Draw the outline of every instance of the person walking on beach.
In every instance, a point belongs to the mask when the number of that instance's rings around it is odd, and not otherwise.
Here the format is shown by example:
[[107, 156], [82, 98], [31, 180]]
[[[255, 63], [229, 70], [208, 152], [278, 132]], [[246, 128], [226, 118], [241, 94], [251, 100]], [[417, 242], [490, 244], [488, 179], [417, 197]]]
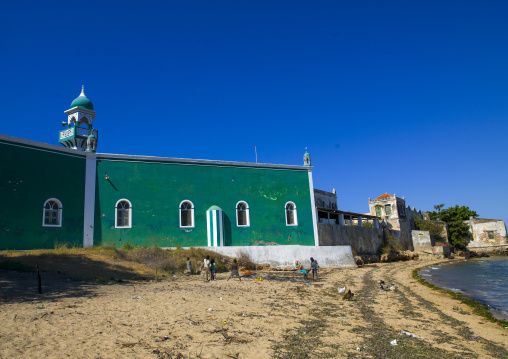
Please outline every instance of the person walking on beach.
[[211, 259], [210, 264], [211, 280], [215, 280], [216, 279], [215, 277], [216, 267], [215, 260], [213, 259]]
[[203, 268], [206, 273], [206, 281], [210, 281], [209, 276], [211, 276], [210, 267], [210, 257], [208, 254], [204, 260], [204, 268]]
[[318, 280], [318, 272], [317, 274], [318, 266], [318, 262], [312, 257], [310, 258], [311, 264], [311, 268], [313, 280]]
[[228, 279], [228, 280], [234, 277], [238, 277], [241, 282], [241, 279], [238, 270], [238, 266], [237, 259], [234, 259], [233, 262], [231, 269], [231, 273], [229, 278]]
[[188, 275], [191, 275], [192, 274], [191, 269], [191, 261], [189, 257], [187, 257], [187, 271]]

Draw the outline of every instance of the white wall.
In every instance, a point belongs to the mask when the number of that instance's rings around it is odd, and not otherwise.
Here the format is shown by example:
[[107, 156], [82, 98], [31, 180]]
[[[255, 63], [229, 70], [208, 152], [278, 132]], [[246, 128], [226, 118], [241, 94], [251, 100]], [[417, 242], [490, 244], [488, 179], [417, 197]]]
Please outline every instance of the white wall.
[[286, 246], [282, 245], [276, 245], [272, 246], [237, 246], [215, 247], [207, 247], [207, 249], [232, 257], [238, 257], [239, 250], [247, 252], [255, 264], [270, 264], [271, 267], [286, 267], [288, 266], [295, 267], [295, 261], [299, 261], [304, 267], [310, 267], [310, 256], [317, 260], [320, 267], [356, 267], [351, 248], [351, 246], [310, 246], [290, 245]]

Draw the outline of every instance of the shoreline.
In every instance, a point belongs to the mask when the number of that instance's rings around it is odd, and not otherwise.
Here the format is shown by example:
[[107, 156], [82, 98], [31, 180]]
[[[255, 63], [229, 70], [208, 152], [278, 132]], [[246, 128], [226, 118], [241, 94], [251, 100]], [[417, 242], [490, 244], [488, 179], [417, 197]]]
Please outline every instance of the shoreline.
[[[0, 291], [0, 357], [36, 358], [40, 357], [109, 358], [168, 358], [172, 357], [197, 358], [352, 358], [400, 358], [417, 357], [421, 358], [479, 356], [483, 358], [508, 357], [508, 330], [481, 317], [449, 295], [422, 285], [413, 276], [413, 270], [444, 261], [426, 258], [412, 261], [368, 264], [358, 268], [321, 269], [318, 282], [307, 281], [294, 272], [256, 271], [256, 278], [261, 276], [262, 282], [247, 278], [227, 280], [229, 273], [218, 273], [218, 281], [204, 282], [201, 276], [178, 276], [159, 282], [130, 282], [115, 284], [72, 283], [73, 287], [40, 295], [10, 297], [6, 291]], [[0, 288], [15, 280], [15, 275], [0, 270]], [[352, 301], [343, 300], [337, 289], [344, 287], [355, 293]], [[380, 279], [397, 288], [393, 291], [382, 291], [379, 285]]]
[[[427, 280], [419, 275], [420, 270], [437, 264], [440, 265], [444, 263], [453, 264], [465, 261], [476, 260], [490, 260], [487, 258], [471, 258], [473, 259], [445, 260], [439, 263], [431, 264], [413, 270], [413, 277], [422, 284], [432, 289], [441, 291], [441, 292], [446, 293], [461, 303], [468, 305], [473, 310], [475, 314], [485, 318], [486, 319], [503, 327], [508, 327], [508, 315], [503, 310], [499, 309], [480, 299], [474, 298], [467, 295], [467, 292], [462, 292], [462, 290], [455, 291], [441, 287]], [[507, 257], [506, 255], [496, 255], [489, 258]]]

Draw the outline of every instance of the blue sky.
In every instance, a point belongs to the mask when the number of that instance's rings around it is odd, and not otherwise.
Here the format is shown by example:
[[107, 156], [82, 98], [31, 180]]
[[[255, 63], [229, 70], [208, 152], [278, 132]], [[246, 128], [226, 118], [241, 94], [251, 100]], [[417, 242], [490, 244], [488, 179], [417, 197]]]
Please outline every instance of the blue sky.
[[99, 130], [98, 152], [254, 162], [256, 144], [259, 163], [300, 164], [307, 146], [312, 158], [315, 188], [327, 190], [337, 189], [339, 209], [358, 212], [368, 212], [367, 200], [387, 192], [405, 198], [408, 205], [430, 211], [436, 203], [467, 205], [484, 217], [508, 220], [508, 169], [506, 164], [508, 119], [508, 2], [504, 1], [239, 1], [170, 1], [4, 2], [0, 14], [0, 102], [2, 106], [1, 134], [55, 144], [68, 107], [83, 85], [97, 112], [95, 128]]

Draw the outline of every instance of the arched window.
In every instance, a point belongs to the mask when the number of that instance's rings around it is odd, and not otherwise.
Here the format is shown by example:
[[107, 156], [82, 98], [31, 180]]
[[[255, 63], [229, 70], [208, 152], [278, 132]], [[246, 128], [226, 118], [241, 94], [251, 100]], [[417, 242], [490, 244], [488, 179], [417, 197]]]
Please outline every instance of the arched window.
[[297, 215], [296, 206], [293, 202], [289, 202], [285, 204], [286, 221], [286, 225], [289, 226], [296, 226], [297, 224]]
[[388, 216], [392, 214], [392, 208], [390, 204], [386, 204], [388, 205], [385, 205], [385, 214]]
[[116, 203], [115, 212], [115, 228], [131, 228], [132, 224], [132, 206], [129, 201], [125, 199], [121, 199]]
[[250, 222], [249, 209], [247, 202], [239, 201], [236, 206], [237, 222], [237, 226], [240, 227], [246, 227], [250, 226]]
[[184, 228], [187, 227], [194, 227], [194, 207], [191, 201], [185, 200], [180, 203], [180, 227]]
[[43, 226], [54, 227], [61, 227], [62, 211], [62, 206], [59, 200], [55, 198], [47, 199], [44, 204], [43, 211]]

